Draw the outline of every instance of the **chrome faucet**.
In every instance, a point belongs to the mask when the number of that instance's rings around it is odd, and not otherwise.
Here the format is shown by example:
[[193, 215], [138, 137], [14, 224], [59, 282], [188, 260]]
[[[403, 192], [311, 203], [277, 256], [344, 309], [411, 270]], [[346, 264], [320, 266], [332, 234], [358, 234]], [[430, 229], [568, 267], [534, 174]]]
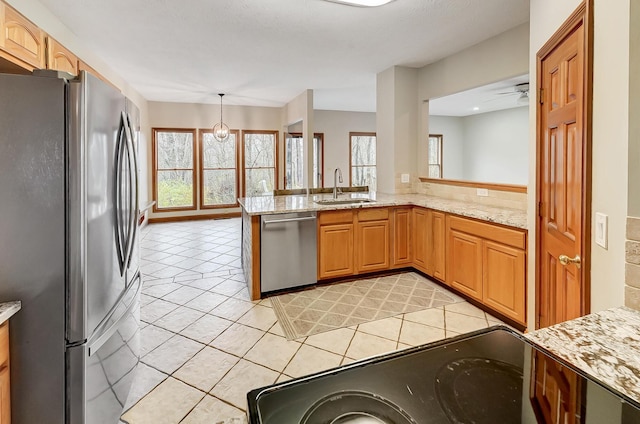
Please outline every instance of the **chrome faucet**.
[[[338, 188], [337, 186], [338, 182], [341, 183], [343, 182], [342, 173], [339, 167], [334, 170], [334, 182], [333, 195], [333, 199], [337, 199], [338, 193]], [[336, 178], [336, 173], [338, 176], [338, 178]]]

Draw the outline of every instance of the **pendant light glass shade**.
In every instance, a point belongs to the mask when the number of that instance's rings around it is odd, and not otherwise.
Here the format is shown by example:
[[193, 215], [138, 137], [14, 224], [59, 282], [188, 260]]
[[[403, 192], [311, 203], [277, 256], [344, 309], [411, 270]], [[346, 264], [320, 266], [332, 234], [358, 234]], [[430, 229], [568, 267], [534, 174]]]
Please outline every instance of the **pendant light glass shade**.
[[230, 131], [228, 126], [223, 122], [222, 117], [222, 98], [224, 95], [223, 93], [219, 93], [220, 99], [220, 122], [216, 123], [213, 128], [213, 135], [216, 140], [221, 141], [225, 141], [229, 136]]

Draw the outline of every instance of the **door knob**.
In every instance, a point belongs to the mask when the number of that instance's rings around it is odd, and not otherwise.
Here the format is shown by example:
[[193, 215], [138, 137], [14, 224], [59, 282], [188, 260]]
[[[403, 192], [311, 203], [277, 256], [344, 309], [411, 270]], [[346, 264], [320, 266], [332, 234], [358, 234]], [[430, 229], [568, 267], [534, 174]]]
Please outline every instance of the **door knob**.
[[579, 269], [581, 265], [581, 259], [579, 255], [577, 255], [573, 258], [571, 258], [566, 255], [560, 255], [558, 259], [562, 265], [575, 264]]

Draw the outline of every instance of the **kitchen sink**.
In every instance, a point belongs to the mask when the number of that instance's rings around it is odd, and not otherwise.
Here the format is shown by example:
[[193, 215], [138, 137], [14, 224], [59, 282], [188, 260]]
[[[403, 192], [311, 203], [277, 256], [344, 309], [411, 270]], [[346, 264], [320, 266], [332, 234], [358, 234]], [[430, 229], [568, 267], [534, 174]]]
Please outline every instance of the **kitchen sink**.
[[351, 204], [355, 204], [374, 203], [374, 200], [361, 198], [362, 199], [353, 198], [349, 199], [328, 199], [316, 200], [315, 203], [322, 205], [332, 205]]

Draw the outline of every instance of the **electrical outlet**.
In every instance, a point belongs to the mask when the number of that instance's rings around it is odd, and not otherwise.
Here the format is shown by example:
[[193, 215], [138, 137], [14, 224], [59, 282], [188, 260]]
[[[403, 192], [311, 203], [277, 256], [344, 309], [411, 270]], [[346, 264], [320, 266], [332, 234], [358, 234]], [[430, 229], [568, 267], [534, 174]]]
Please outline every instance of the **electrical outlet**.
[[484, 197], [488, 197], [489, 195], [488, 189], [484, 189], [478, 188], [477, 191], [477, 196]]
[[599, 245], [605, 249], [607, 249], [608, 243], [608, 215], [601, 213], [596, 213], [595, 218], [595, 242]]
[[410, 176], [411, 175], [405, 173], [401, 174], [401, 182], [404, 183], [409, 183], [410, 181]]

